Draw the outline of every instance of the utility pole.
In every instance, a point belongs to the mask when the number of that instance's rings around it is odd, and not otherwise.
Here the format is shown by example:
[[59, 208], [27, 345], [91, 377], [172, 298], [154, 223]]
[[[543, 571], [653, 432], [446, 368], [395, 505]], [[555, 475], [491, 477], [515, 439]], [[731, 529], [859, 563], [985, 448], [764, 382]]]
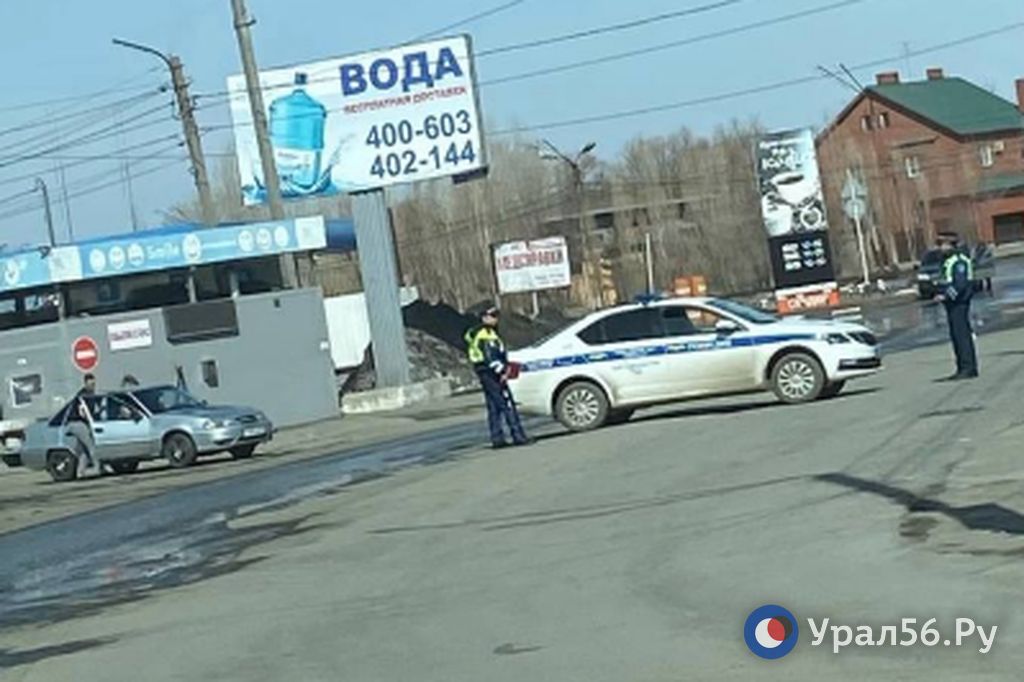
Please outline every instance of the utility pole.
[[175, 94], [178, 113], [181, 120], [194, 174], [195, 183], [201, 205], [202, 222], [208, 226], [215, 226], [218, 222], [212, 198], [207, 170], [199, 133], [194, 114], [195, 108], [188, 89], [188, 84], [180, 59], [174, 55], [167, 55], [153, 48], [121, 39], [113, 39], [113, 43], [119, 46], [148, 53], [161, 59], [169, 69]]
[[[270, 215], [273, 220], [283, 220], [285, 216], [279, 178], [273, 154], [259, 76], [251, 36], [250, 27], [256, 22], [249, 17], [244, 0], [231, 0], [233, 19], [239, 47], [256, 138], [260, 156]], [[295, 287], [299, 285], [298, 270], [294, 254], [282, 254], [279, 260], [283, 284], [287, 287]]]
[[592, 142], [586, 145], [572, 158], [563, 153], [548, 140], [542, 140], [543, 144], [553, 153], [555, 158], [559, 159], [567, 164], [572, 174], [574, 190], [578, 211], [578, 229], [580, 234], [582, 255], [581, 272], [588, 306], [592, 307], [599, 306], [603, 301], [603, 295], [599, 288], [595, 296], [594, 279], [598, 274], [598, 267], [594, 260], [589, 237], [589, 225], [585, 211], [585, 190], [583, 169], [580, 164], [583, 157], [594, 150], [596, 143]]
[[272, 220], [284, 219], [284, 211], [279, 179], [273, 154], [258, 71], [253, 48], [250, 27], [256, 22], [249, 17], [243, 0], [231, 0], [234, 24], [239, 47], [258, 147], [270, 211]]
[[52, 248], [56, 246], [56, 242], [53, 222], [48, 188], [43, 178], [37, 177], [35, 181], [35, 189], [41, 192], [44, 206], [44, 211], [49, 240], [49, 244]]

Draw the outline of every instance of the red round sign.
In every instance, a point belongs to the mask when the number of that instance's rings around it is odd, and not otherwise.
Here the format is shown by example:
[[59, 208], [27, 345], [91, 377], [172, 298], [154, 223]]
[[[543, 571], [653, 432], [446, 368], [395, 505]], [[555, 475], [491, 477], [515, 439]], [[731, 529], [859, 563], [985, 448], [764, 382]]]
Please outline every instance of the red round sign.
[[91, 337], [83, 336], [75, 340], [72, 346], [72, 359], [75, 366], [82, 372], [88, 372], [95, 368], [99, 363], [100, 356], [98, 347], [95, 341]]

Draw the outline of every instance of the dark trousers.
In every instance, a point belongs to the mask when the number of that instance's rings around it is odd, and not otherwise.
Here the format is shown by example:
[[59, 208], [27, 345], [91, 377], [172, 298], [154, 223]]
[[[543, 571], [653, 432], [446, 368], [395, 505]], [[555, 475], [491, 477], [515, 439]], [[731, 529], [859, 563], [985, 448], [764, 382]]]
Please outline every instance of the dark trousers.
[[950, 335], [956, 358], [956, 370], [958, 375], [974, 375], [978, 373], [975, 347], [970, 319], [970, 303], [954, 303], [946, 305], [947, 316]]
[[501, 381], [500, 377], [490, 370], [478, 370], [477, 374], [484, 392], [491, 442], [495, 444], [506, 442], [504, 434], [504, 425], [507, 424], [512, 440], [517, 443], [524, 443], [527, 439], [510, 391], [507, 386]]

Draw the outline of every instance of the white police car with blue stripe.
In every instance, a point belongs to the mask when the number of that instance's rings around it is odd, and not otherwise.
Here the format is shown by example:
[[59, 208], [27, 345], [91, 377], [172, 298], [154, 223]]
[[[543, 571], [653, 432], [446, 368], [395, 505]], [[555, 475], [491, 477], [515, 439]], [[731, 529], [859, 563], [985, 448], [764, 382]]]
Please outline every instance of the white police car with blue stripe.
[[777, 317], [724, 298], [678, 298], [620, 306], [595, 312], [530, 347], [510, 354], [509, 382], [517, 402], [525, 412], [552, 414], [570, 430], [583, 431], [626, 420], [640, 407], [695, 398], [771, 389], [783, 403], [800, 403], [837, 395], [848, 380], [869, 375], [881, 369], [877, 338], [865, 326], [835, 321]]

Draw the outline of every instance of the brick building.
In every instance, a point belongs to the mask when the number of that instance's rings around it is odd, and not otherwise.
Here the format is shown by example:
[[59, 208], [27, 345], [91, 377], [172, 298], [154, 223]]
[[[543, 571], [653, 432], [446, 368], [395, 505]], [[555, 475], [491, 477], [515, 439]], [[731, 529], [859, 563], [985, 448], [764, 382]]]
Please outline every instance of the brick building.
[[825, 194], [834, 231], [834, 247], [845, 272], [854, 271], [857, 255], [855, 233], [842, 210], [841, 192], [848, 173], [858, 176], [867, 188], [869, 208], [864, 224], [870, 255], [875, 267], [914, 261], [933, 241], [937, 231], [954, 231], [971, 240], [999, 243], [1024, 241], [1024, 79], [1016, 81], [1017, 105], [1009, 102], [959, 77], [946, 77], [941, 69], [928, 69], [925, 81], [901, 82], [897, 72], [878, 74], [876, 83], [859, 94], [818, 137], [817, 144]]

